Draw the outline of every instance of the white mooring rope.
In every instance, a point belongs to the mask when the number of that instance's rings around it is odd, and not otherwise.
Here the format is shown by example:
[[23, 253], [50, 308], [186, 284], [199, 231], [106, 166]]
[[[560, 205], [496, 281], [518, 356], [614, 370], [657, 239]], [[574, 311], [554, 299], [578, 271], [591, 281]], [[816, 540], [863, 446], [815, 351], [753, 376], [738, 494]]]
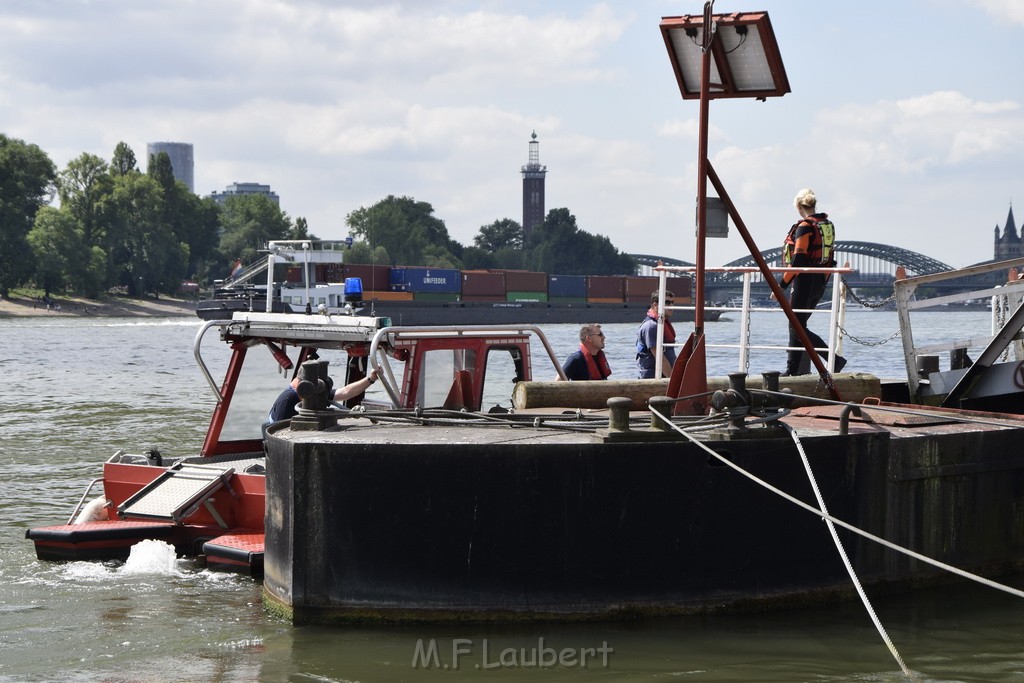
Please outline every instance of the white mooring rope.
[[[722, 456], [671, 421], [671, 419], [653, 407], [649, 407], [652, 413], [691, 442], [723, 464], [731, 468], [738, 473], [795, 505], [820, 517], [828, 523], [835, 539], [834, 529], [831, 525], [838, 525], [858, 535], [895, 551], [967, 579], [1024, 599], [1024, 591], [994, 581], [921, 554], [858, 528], [840, 519], [833, 517], [825, 509], [818, 509], [796, 498], [746, 470]], [[869, 612], [883, 636], [904, 673], [908, 676], [912, 675], [885, 634], [875, 615], [869, 606]], [[812, 483], [820, 505], [824, 508], [817, 486], [812, 477]], [[847, 566], [860, 593], [862, 590], [851, 569]], [[846, 555], [837, 539], [837, 545], [846, 563]], [[795, 434], [788, 425], [784, 425], [789, 431], [796, 440]], [[803, 452], [797, 440], [798, 449], [803, 457]]]
[[[825, 516], [824, 520], [828, 528], [838, 552], [857, 592], [879, 634], [903, 672], [907, 677], [912, 675], [880, 621], [850, 562], [833, 523], [829, 518]], [[827, 515], [828, 511], [813, 473], [799, 437], [796, 432], [789, 424], [781, 423], [790, 435], [795, 444], [805, 469], [821, 511]]]

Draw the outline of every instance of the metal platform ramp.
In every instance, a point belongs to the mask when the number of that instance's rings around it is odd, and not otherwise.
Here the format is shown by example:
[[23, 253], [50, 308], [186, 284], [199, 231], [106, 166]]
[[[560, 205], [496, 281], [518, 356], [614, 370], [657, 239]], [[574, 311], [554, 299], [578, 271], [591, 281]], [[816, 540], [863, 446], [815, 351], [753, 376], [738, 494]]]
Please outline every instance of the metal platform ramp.
[[233, 467], [179, 463], [171, 467], [119, 506], [116, 512], [121, 519], [139, 519], [168, 521], [179, 524], [194, 513], [200, 505], [204, 505], [220, 526], [227, 529], [226, 524], [212, 503], [211, 495], [225, 486], [231, 491], [229, 481], [235, 472]]

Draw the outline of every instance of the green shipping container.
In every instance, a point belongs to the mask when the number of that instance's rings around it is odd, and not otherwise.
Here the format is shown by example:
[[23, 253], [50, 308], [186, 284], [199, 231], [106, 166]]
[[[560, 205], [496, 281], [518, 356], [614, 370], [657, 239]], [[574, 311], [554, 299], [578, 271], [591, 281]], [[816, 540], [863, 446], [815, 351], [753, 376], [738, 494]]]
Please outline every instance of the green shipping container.
[[451, 292], [413, 292], [413, 301], [451, 302], [460, 301], [460, 294]]
[[525, 302], [548, 302], [548, 293], [542, 292], [508, 291], [507, 294], [507, 301], [512, 302], [516, 301]]

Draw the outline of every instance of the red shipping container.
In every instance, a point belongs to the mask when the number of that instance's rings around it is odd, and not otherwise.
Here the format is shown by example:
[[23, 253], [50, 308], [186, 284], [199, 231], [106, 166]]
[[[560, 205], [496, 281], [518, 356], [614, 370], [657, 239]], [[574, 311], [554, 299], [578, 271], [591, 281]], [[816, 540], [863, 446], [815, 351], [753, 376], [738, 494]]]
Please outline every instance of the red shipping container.
[[342, 270], [343, 274], [342, 282], [345, 278], [354, 277], [361, 278], [364, 291], [386, 291], [390, 289], [390, 265], [345, 264]]
[[547, 274], [542, 272], [515, 270], [505, 270], [506, 287], [508, 291], [537, 292], [547, 292]]
[[675, 296], [680, 299], [687, 299], [692, 297], [692, 278], [689, 276], [675, 277], [668, 277], [666, 286], [669, 291], [672, 291]]
[[414, 294], [410, 292], [374, 291], [370, 291], [364, 290], [363, 301], [410, 301], [414, 300]]
[[315, 281], [322, 283], [338, 283], [343, 282], [344, 277], [342, 264], [336, 263], [329, 263], [327, 264], [316, 264]]
[[504, 299], [507, 293], [505, 272], [479, 271], [462, 271], [462, 293], [464, 297], [471, 296], [486, 296]]
[[625, 300], [629, 302], [649, 302], [652, 293], [657, 291], [659, 283], [659, 278], [655, 277], [639, 276], [628, 276], [624, 278], [624, 284]]
[[623, 276], [587, 276], [587, 296], [588, 300], [598, 299], [616, 299], [623, 302], [624, 293], [623, 286]]
[[[652, 293], [657, 292], [659, 284], [659, 277], [635, 276], [629, 276], [625, 278], [625, 300], [631, 302], [649, 302]], [[689, 303], [691, 296], [691, 278], [687, 276], [681, 277], [667, 277], [666, 289], [672, 292], [679, 304]]]

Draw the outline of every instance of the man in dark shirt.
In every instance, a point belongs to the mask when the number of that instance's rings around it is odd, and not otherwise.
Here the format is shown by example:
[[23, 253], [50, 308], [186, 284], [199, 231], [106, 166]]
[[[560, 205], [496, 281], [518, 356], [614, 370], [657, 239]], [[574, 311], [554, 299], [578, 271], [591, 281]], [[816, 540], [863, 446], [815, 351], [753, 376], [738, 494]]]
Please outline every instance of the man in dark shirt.
[[582, 326], [579, 334], [580, 346], [578, 350], [569, 356], [563, 366], [563, 370], [568, 380], [602, 380], [607, 379], [611, 372], [604, 353], [605, 337], [600, 325], [592, 324]]
[[[297, 413], [297, 406], [301, 399], [296, 391], [300, 380], [297, 375], [276, 399], [270, 410], [267, 424], [294, 417]], [[333, 389], [329, 398], [332, 401], [344, 401], [367, 390], [377, 379], [376, 369], [371, 369], [366, 376], [339, 389]]]
[[[644, 320], [638, 329], [636, 340], [636, 362], [639, 379], [655, 379], [657, 357], [659, 350], [657, 345], [658, 323], [659, 314], [658, 309], [659, 292], [655, 291], [651, 295], [651, 305]], [[663, 348], [659, 351], [663, 357], [662, 374], [666, 377], [670, 376], [672, 366], [676, 359], [676, 351], [675, 347], [667, 345], [675, 343], [675, 332], [670, 320], [673, 311], [674, 295], [671, 291], [665, 291], [665, 298]]]

